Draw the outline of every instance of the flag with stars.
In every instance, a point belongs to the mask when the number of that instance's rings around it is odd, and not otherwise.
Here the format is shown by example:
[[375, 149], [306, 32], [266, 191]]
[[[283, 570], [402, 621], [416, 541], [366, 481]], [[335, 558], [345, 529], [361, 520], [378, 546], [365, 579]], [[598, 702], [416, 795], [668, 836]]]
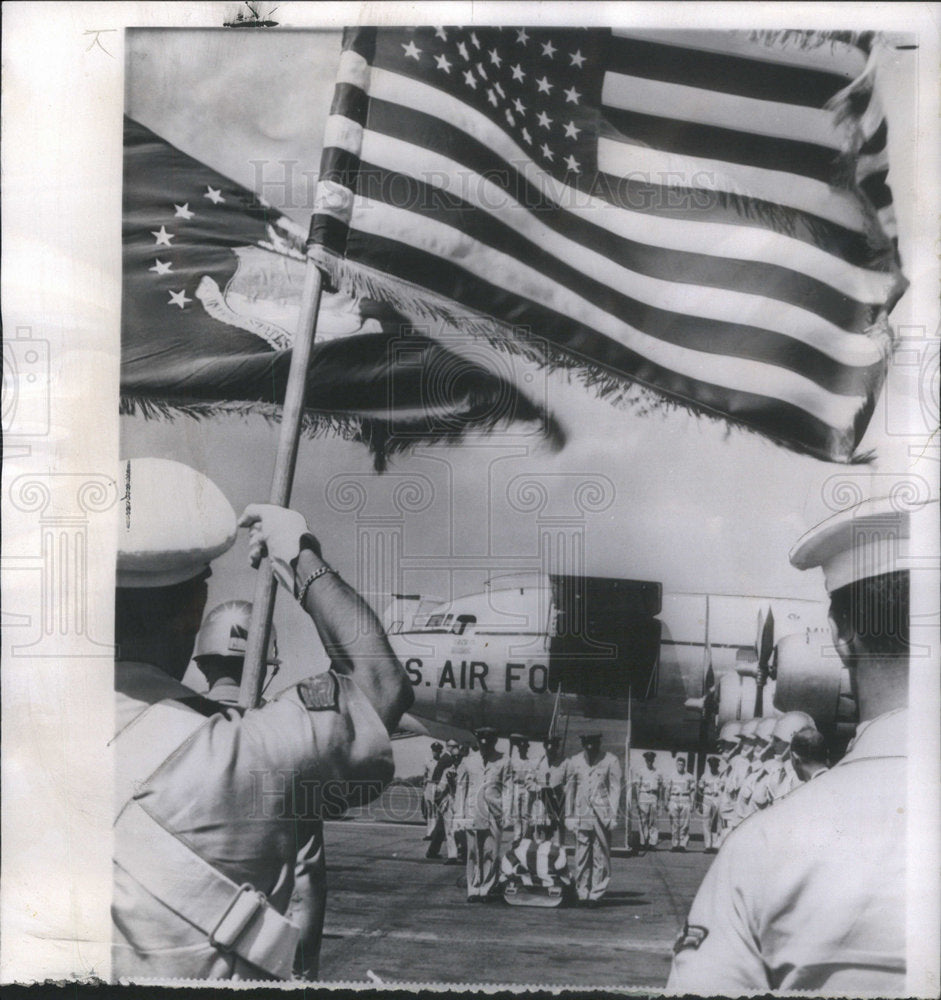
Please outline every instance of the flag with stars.
[[439, 318], [577, 371], [605, 394], [625, 385], [646, 387], [653, 396], [764, 434], [782, 445], [833, 461], [853, 461], [883, 384], [892, 337], [887, 315], [904, 290], [887, 177], [886, 128], [876, 94], [877, 41], [869, 34], [799, 32], [624, 32], [596, 29], [428, 27], [348, 29], [325, 140], [309, 252], [341, 286], [392, 301], [406, 314]]
[[[247, 190], [179, 150], [139, 123], [125, 119], [121, 412], [157, 416], [206, 416], [223, 412], [258, 412], [277, 419], [285, 391], [306, 266], [302, 229]], [[488, 431], [511, 422], [534, 423], [551, 445], [562, 445], [563, 432], [543, 407], [516, 389], [506, 376], [416, 332], [387, 305], [324, 290], [306, 393], [305, 429], [312, 434], [331, 431], [368, 444], [380, 471], [392, 454], [422, 443], [459, 440], [468, 430]]]

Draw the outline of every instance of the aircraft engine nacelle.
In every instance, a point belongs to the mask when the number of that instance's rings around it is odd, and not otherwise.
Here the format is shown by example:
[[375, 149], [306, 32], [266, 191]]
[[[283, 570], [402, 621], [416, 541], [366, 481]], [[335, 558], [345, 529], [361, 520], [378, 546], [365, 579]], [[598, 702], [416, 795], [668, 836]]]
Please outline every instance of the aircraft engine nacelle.
[[831, 727], [837, 724], [852, 722], [855, 716], [855, 703], [852, 696], [848, 669], [843, 664], [835, 648], [829, 630], [808, 628], [805, 633], [785, 635], [777, 644], [775, 658], [776, 687], [774, 697], [774, 706], [782, 712], [797, 710], [809, 713], [819, 727]]

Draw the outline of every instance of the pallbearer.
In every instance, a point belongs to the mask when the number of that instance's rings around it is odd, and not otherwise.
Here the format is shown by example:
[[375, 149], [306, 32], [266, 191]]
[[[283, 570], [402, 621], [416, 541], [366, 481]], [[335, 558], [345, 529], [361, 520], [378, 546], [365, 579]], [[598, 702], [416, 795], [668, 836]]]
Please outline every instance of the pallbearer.
[[467, 850], [467, 897], [469, 902], [482, 902], [500, 897], [493, 894], [499, 868], [501, 835], [504, 821], [504, 800], [510, 790], [512, 779], [510, 765], [505, 755], [496, 749], [497, 732], [492, 727], [482, 727], [474, 732], [479, 746], [479, 754], [470, 754], [459, 766], [456, 779], [455, 828], [466, 830]]
[[516, 753], [512, 758], [512, 789], [511, 812], [513, 824], [513, 841], [531, 836], [532, 812], [535, 796], [534, 783], [533, 785], [536, 762], [530, 757], [530, 742], [525, 736], [514, 734], [511, 738], [511, 747], [516, 747]]
[[611, 753], [601, 753], [601, 733], [592, 733], [581, 736], [583, 751], [569, 760], [566, 802], [567, 826], [576, 833], [576, 888], [579, 901], [589, 906], [597, 905], [607, 888], [610, 878], [611, 833], [616, 821], [621, 787], [621, 766]]

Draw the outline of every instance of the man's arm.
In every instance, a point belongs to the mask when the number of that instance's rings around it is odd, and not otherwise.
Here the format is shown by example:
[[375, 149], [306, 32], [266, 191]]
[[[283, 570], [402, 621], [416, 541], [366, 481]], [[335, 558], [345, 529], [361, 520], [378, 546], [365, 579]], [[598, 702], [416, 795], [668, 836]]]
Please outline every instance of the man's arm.
[[249, 528], [250, 558], [255, 567], [266, 553], [271, 559], [272, 569], [280, 584], [301, 601], [304, 609], [313, 620], [334, 669], [351, 677], [373, 706], [389, 733], [395, 729], [402, 715], [411, 706], [414, 697], [409, 679], [390, 646], [378, 618], [362, 598], [332, 570], [322, 557], [319, 544], [308, 531], [305, 519], [296, 512], [272, 505], [253, 504], [247, 508], [238, 523]]

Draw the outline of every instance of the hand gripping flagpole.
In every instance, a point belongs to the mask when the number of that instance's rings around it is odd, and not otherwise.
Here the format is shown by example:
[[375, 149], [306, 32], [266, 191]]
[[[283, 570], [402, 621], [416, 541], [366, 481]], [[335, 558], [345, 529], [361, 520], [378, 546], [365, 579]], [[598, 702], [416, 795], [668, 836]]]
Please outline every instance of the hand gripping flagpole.
[[[317, 265], [308, 258], [299, 321], [293, 348], [283, 406], [277, 454], [270, 495], [270, 503], [286, 507], [290, 501], [305, 403], [306, 378], [315, 337], [323, 277]], [[275, 600], [276, 584], [270, 570], [269, 560], [264, 558], [258, 568], [240, 690], [239, 705], [244, 708], [256, 708], [260, 701]]]

